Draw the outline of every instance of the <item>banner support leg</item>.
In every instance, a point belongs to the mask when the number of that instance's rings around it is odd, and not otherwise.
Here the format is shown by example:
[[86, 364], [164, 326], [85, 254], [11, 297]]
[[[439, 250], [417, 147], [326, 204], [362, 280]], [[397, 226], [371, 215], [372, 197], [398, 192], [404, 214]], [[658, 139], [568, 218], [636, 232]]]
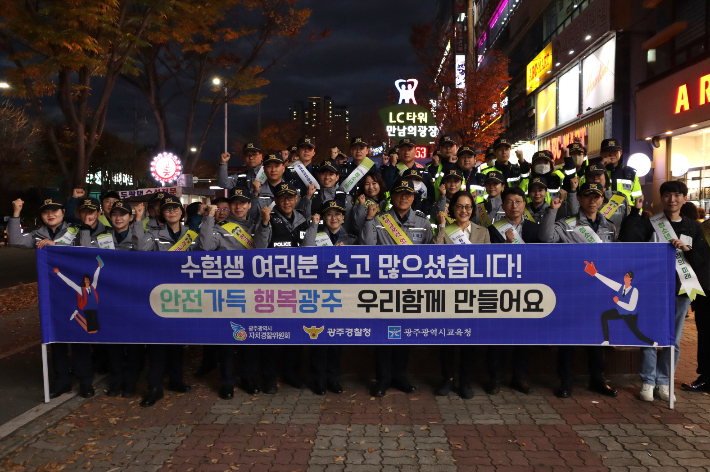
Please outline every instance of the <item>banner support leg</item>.
[[44, 391], [44, 399], [45, 403], [50, 403], [49, 392], [49, 382], [48, 365], [47, 344], [41, 344], [42, 355], [43, 369]]
[[669, 407], [672, 411], [674, 408], [674, 387], [675, 365], [675, 348], [674, 344], [669, 348], [671, 349], [670, 358], [670, 368], [669, 391]]

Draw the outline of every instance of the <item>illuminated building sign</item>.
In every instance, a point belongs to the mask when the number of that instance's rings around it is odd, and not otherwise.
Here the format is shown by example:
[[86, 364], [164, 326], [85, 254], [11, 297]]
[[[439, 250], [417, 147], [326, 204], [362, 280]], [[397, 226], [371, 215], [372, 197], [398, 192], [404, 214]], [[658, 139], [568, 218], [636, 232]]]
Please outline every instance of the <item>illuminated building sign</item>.
[[[674, 113], [677, 114], [691, 110], [691, 99], [688, 90], [688, 84], [683, 84], [678, 87]], [[710, 73], [700, 78], [699, 83], [698, 105], [701, 106], [710, 103]]]
[[637, 92], [636, 97], [636, 139], [642, 140], [666, 133], [670, 131], [675, 132], [694, 125], [698, 126], [710, 120], [710, 59], [705, 59], [664, 78]]
[[542, 134], [554, 128], [557, 124], [556, 117], [557, 113], [556, 98], [557, 89], [556, 82], [552, 82], [548, 87], [538, 93], [537, 97], [536, 110], [537, 132], [538, 135]]
[[434, 117], [430, 111], [423, 107], [416, 104], [414, 93], [418, 84], [417, 79], [400, 80], [395, 81], [395, 86], [399, 93], [399, 101], [397, 105], [393, 105], [379, 110], [380, 117], [384, 126], [385, 126], [389, 137], [398, 138], [407, 138], [418, 139], [427, 138], [435, 138], [438, 134], [438, 130]]
[[527, 65], [526, 78], [526, 89], [528, 94], [537, 89], [544, 81], [548, 72], [552, 70], [552, 44], [550, 43]]
[[93, 174], [88, 174], [86, 179], [86, 183], [93, 184], [101, 185], [104, 181], [108, 184], [125, 185], [133, 185], [133, 177], [129, 175], [123, 173], [119, 173], [111, 174], [107, 172], [97, 172]]
[[582, 60], [582, 71], [583, 75], [582, 86], [582, 107], [583, 113], [594, 109], [614, 100], [615, 62], [616, 43], [615, 38], [613, 38]]
[[154, 179], [164, 184], [176, 181], [182, 172], [182, 166], [178, 157], [171, 153], [164, 152], [159, 154], [152, 160], [150, 170]]
[[455, 55], [455, 78], [456, 88], [465, 88], [465, 71], [466, 67], [465, 62], [465, 55]]

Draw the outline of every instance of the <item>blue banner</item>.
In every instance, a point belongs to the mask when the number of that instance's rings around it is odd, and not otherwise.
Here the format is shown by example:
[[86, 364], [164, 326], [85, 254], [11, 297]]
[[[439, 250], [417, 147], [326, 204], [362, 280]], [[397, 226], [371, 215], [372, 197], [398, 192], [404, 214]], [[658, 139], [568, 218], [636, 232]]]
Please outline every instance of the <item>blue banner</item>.
[[214, 344], [460, 344], [599, 345], [606, 341], [611, 345], [641, 346], [673, 344], [675, 272], [671, 245], [647, 243], [620, 243], [612, 244], [590, 244], [366, 246], [200, 252], [138, 252], [54, 246], [37, 251], [42, 342]]

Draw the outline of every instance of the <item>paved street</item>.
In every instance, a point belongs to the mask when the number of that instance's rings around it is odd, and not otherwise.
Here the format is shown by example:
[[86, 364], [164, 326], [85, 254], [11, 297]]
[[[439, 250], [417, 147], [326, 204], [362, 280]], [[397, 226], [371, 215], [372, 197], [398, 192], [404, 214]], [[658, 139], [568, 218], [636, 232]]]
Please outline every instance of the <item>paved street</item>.
[[[647, 404], [636, 399], [639, 381], [624, 376], [613, 378], [621, 393], [617, 399], [607, 399], [586, 391], [581, 380], [572, 399], [560, 400], [553, 396], [554, 377], [534, 378], [536, 392], [528, 397], [505, 388], [498, 396], [487, 396], [477, 384], [474, 399], [463, 402], [458, 396], [434, 397], [430, 384], [436, 380], [436, 356], [416, 355], [411, 370], [421, 389], [411, 396], [395, 392], [382, 399], [371, 398], [362, 382], [369, 374], [370, 360], [357, 353], [345, 360], [358, 373], [345, 382], [346, 393], [322, 397], [283, 386], [277, 395], [248, 396], [239, 390], [230, 402], [216, 397], [216, 372], [202, 382], [191, 378], [201, 351], [193, 346], [188, 350], [188, 379], [195, 388], [189, 394], [166, 393], [166, 398], [150, 410], [138, 407], [139, 399], [106, 398], [102, 393], [87, 402], [77, 396], [0, 440], [0, 470], [27, 471], [232, 471], [499, 471], [707, 471], [710, 467], [710, 395], [679, 393], [675, 412], [658, 400]], [[687, 324], [677, 380], [694, 379], [696, 331], [692, 317]], [[35, 374], [28, 386], [25, 404], [36, 402], [42, 391]], [[22, 356], [37, 362], [32, 349]], [[39, 372], [38, 366], [25, 366], [30, 372]], [[431, 370], [430, 377], [415, 374]]]

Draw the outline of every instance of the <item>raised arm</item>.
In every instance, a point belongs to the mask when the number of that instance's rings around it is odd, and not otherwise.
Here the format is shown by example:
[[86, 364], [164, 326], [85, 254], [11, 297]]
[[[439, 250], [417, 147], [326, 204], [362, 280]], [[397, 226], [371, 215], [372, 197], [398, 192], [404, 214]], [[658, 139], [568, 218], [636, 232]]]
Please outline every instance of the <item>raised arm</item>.
[[[610, 279], [604, 276], [597, 272], [594, 276], [595, 277], [610, 288], [615, 291], [618, 291], [622, 286], [621, 284]], [[635, 303], [634, 301], [634, 305], [635, 307]]]
[[97, 285], [100, 269], [101, 271], [102, 264], [99, 260], [98, 265], [98, 266], [94, 274], [92, 286], [96, 289]]
[[82, 295], [82, 291], [81, 288], [65, 276], [56, 268], [54, 270], [57, 275], [70, 287], [75, 290], [78, 294]]

